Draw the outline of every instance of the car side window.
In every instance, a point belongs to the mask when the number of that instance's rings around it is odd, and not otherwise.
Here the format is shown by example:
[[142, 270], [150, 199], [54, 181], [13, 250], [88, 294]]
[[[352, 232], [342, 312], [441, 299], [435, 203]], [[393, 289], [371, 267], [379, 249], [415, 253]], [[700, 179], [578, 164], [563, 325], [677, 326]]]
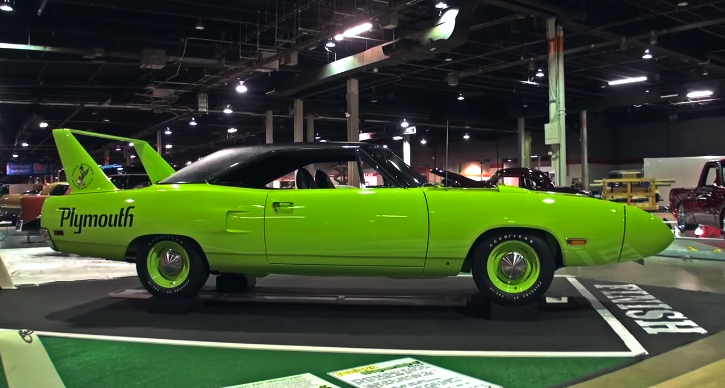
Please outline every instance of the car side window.
[[55, 196], [64, 195], [68, 189], [68, 185], [64, 185], [60, 184], [54, 187], [49, 194], [51, 196]]
[[705, 180], [703, 184], [703, 185], [707, 187], [711, 187], [720, 182], [717, 182], [718, 178], [717, 170], [715, 166], [710, 166], [712, 167], [709, 167], [705, 175]]

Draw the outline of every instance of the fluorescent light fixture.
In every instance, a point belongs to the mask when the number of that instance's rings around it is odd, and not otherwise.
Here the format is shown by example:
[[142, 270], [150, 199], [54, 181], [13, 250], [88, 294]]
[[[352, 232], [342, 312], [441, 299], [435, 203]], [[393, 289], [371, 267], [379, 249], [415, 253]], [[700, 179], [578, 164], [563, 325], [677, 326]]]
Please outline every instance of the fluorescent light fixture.
[[0, 10], [7, 12], [12, 12], [13, 10], [13, 8], [10, 2], [10, 0], [3, 0], [2, 4], [0, 6]]
[[334, 40], [339, 41], [343, 40], [344, 39], [344, 35], [342, 34], [338, 34], [334, 36]]
[[544, 77], [545, 74], [544, 73], [542, 69], [538, 69], [536, 75], [536, 77], [540, 77], [538, 78]]
[[132, 147], [135, 145], [133, 144], [135, 143], [131, 142], [127, 144]]
[[198, 19], [195, 25], [195, 29], [198, 30], [204, 30], [204, 26], [202, 20], [200, 19]]
[[642, 57], [644, 59], [651, 59], [653, 57], [649, 49], [646, 49]]
[[463, 95], [461, 94], [460, 93], [457, 99], [460, 101], [464, 100], [465, 99]]
[[425, 139], [422, 139], [421, 142], [421, 144], [425, 145], [427, 142]]
[[239, 81], [239, 85], [236, 87], [236, 91], [239, 93], [243, 93], [247, 92], [248, 88], [243, 84], [245, 82], [243, 81]]
[[677, 6], [680, 7], [685, 7], [689, 5], [689, 3], [685, 1], [681, 1], [677, 3]]
[[536, 155], [532, 155], [531, 158], [538, 158], [538, 156]]
[[168, 128], [170, 127], [167, 127], [164, 133], [167, 135], [171, 135], [172, 133], [172, 131]]
[[468, 139], [471, 137], [466, 133], [467, 134], [464, 134], [463, 138], [467, 140]]
[[29, 145], [28, 143], [24, 142], [20, 145], [23, 147], [28, 147]]
[[234, 113], [233, 112], [229, 105], [227, 105], [225, 109], [224, 108], [223, 113], [228, 114]]
[[43, 121], [44, 122], [40, 122], [39, 125], [40, 128], [44, 128], [48, 127], [48, 123]]
[[196, 126], [198, 123], [194, 120], [196, 119], [192, 118], [189, 124], [189, 125], [194, 126]]
[[321, 140], [319, 141], [321, 142], [326, 142], [328, 141], [323, 139]]
[[640, 82], [646, 81], [648, 77], [644, 76], [640, 76], [642, 77], [637, 77], [621, 79], [619, 80], [610, 81], [609, 80], [608, 85], [612, 86], [626, 84]]
[[437, 9], [444, 9], [448, 8], [448, 6], [445, 2], [441, 1], [435, 5], [436, 10]]
[[388, 145], [383, 144], [383, 148], [388, 148]]
[[677, 93], [673, 94], [665, 95], [661, 95], [661, 98], [672, 98], [677, 97], [680, 95]]
[[712, 95], [714, 91], [708, 90], [702, 90], [698, 91], [693, 91], [688, 93], [687, 96], [689, 98], [697, 98], [708, 97]]
[[136, 155], [131, 155], [130, 157], [133, 159], [137, 158], [136, 157]]
[[417, 129], [416, 126], [411, 126], [407, 128], [406, 127], [403, 134], [406, 135], [413, 135], [417, 133]]
[[118, 145], [115, 149], [117, 151], [121, 151], [121, 149]]
[[237, 131], [237, 129], [235, 128], [230, 128], [226, 131], [229, 133], [236, 133]]
[[[351, 28], [347, 30], [342, 34], [341, 35], [339, 34], [335, 36], [335, 40], [342, 40], [342, 38], [347, 37], [353, 37], [358, 35], [364, 32], [368, 31], [372, 29], [372, 24], [368, 22], [359, 25]], [[338, 39], [338, 36], [340, 36], [340, 39]]]
[[187, 161], [187, 162], [184, 164], [188, 166], [189, 165], [193, 163], [191, 161]]
[[393, 136], [392, 139], [395, 140], [402, 140], [403, 138], [403, 136]]
[[169, 149], [173, 147], [172, 146], [171, 144], [167, 144], [166, 143], [165, 148]]
[[109, 122], [110, 120], [106, 117], [104, 117], [103, 120], [105, 122]]
[[13, 158], [17, 158], [20, 156], [17, 154], [13, 154], [12, 156]]
[[405, 118], [402, 123], [399, 125], [403, 128], [407, 128], [409, 125], [409, 124]]
[[526, 80], [527, 81], [519, 81], [523, 84], [526, 84], [538, 86], [539, 85], [538, 83]]
[[326, 47], [331, 48], [335, 47], [336, 45], [336, 43], [332, 40], [328, 41], [325, 45]]
[[511, 162], [512, 160], [511, 159], [507, 159], [507, 162]]

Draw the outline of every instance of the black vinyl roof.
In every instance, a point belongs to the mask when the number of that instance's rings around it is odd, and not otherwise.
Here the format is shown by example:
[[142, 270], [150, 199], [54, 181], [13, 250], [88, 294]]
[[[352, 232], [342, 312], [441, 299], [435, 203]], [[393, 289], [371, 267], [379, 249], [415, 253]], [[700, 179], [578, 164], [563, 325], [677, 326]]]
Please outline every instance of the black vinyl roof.
[[199, 182], [206, 181], [218, 173], [232, 167], [265, 154], [285, 151], [304, 150], [311, 152], [322, 151], [342, 150], [348, 148], [357, 148], [370, 149], [383, 147], [377, 144], [356, 142], [324, 142], [306, 143], [300, 142], [298, 143], [284, 143], [268, 144], [230, 148], [215, 152], [187, 166], [160, 182], [161, 184], [174, 183]]

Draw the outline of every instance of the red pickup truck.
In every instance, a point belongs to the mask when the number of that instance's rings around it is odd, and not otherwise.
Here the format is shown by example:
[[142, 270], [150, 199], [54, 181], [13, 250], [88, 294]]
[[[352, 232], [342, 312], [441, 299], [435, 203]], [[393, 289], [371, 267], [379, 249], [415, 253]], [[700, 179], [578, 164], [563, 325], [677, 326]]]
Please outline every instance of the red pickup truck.
[[677, 220], [677, 224], [680, 230], [692, 229], [698, 225], [710, 226], [725, 231], [725, 181], [723, 180], [725, 160], [707, 162], [703, 167], [697, 188], [672, 188], [669, 195], [670, 207]]

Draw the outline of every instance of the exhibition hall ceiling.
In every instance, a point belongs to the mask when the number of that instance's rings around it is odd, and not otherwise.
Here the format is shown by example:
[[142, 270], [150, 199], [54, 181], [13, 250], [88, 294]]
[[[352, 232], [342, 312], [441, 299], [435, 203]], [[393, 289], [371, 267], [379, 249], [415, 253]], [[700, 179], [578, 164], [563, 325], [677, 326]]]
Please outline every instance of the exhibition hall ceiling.
[[[69, 127], [154, 141], [158, 129], [171, 132], [163, 138], [170, 158], [182, 160], [227, 146], [264, 143], [264, 112], [274, 111], [275, 141], [292, 141], [292, 99], [303, 99], [305, 115], [313, 113], [319, 140], [346, 140], [347, 78], [359, 79], [361, 130], [390, 137], [403, 118], [432, 137], [444, 137], [446, 122], [459, 142], [465, 132], [471, 138], [494, 138], [515, 130], [517, 117], [526, 117], [529, 128], [540, 131], [548, 116], [547, 19], [557, 15], [564, 31], [566, 105], [573, 119], [577, 110], [585, 109], [622, 120], [656, 120], [709, 114], [725, 106], [721, 99], [725, 68], [725, 1], [629, 0], [472, 0], [450, 1], [428, 0], [239, 0], [111, 0], [93, 3], [80, 0], [0, 0], [0, 162], [57, 159], [50, 131], [55, 127]], [[105, 147], [114, 152], [118, 144], [95, 139], [90, 144], [100, 157]], [[642, 81], [616, 84], [618, 80], [638, 78]]]

